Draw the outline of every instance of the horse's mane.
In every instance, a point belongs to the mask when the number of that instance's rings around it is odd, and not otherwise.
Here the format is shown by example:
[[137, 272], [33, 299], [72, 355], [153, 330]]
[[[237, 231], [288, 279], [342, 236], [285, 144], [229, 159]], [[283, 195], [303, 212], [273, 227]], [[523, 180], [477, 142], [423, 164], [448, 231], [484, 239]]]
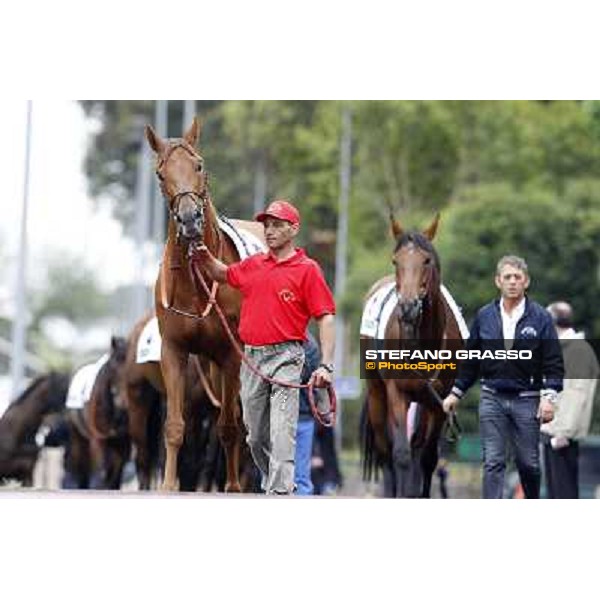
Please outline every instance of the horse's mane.
[[7, 408], [7, 412], [13, 408], [21, 405], [36, 389], [50, 377], [50, 374], [45, 374], [37, 377], [14, 401], [10, 403], [9, 407]]
[[111, 381], [115, 373], [114, 369], [109, 360], [100, 369], [97, 376], [95, 385], [100, 393], [96, 398], [102, 411], [112, 411], [113, 403], [113, 399], [111, 389]]
[[429, 254], [433, 257], [436, 269], [441, 275], [441, 266], [439, 256], [436, 249], [428, 238], [420, 232], [412, 230], [402, 234], [397, 238], [396, 245], [394, 249], [394, 253], [398, 252], [402, 247], [410, 243], [412, 243]]

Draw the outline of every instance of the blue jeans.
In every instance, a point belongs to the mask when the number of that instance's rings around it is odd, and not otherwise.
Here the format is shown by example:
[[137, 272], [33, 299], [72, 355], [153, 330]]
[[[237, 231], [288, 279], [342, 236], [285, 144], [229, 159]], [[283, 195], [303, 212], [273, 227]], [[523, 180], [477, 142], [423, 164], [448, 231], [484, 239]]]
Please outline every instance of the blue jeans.
[[539, 403], [539, 397], [521, 397], [517, 394], [493, 392], [482, 390], [480, 407], [480, 429], [483, 452], [483, 497], [487, 499], [503, 497], [507, 442], [514, 448], [515, 460], [521, 483], [526, 498], [539, 498], [540, 490], [540, 458], [539, 454], [540, 424], [537, 414]]
[[311, 464], [312, 452], [315, 424], [313, 419], [304, 419], [300, 418], [298, 422], [296, 433], [295, 472], [296, 495], [312, 495], [314, 487], [311, 478]]

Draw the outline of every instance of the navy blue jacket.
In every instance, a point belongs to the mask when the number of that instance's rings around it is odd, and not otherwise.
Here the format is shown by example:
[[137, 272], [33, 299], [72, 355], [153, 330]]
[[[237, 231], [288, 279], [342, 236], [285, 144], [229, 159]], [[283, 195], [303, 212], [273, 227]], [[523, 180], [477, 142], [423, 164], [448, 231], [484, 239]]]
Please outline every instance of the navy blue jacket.
[[[301, 376], [301, 384], [307, 383], [313, 373], [319, 366], [321, 359], [320, 350], [314, 337], [308, 332], [308, 340], [304, 342], [305, 360]], [[301, 387], [299, 402], [299, 418], [304, 419], [312, 418], [312, 414], [309, 403], [307, 389]]]
[[[510, 392], [538, 391], [542, 389], [552, 389], [561, 392], [564, 372], [562, 352], [550, 314], [542, 306], [526, 297], [526, 303], [524, 313], [516, 326], [512, 350], [531, 350], [534, 357], [530, 360], [499, 360], [495, 359], [473, 360], [463, 360], [460, 364], [457, 378], [453, 390], [460, 398], [479, 377], [482, 384], [499, 391]], [[500, 300], [498, 299], [480, 308], [472, 325], [466, 349], [492, 350], [505, 349], [504, 344]]]

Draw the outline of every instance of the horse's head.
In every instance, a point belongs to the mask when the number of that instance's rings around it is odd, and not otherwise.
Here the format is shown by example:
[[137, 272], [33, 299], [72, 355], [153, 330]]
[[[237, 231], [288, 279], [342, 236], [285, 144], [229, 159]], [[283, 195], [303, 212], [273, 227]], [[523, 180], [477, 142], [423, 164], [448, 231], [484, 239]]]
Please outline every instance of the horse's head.
[[208, 200], [208, 179], [204, 169], [204, 161], [195, 148], [200, 129], [197, 119], [195, 117], [192, 125], [181, 139], [162, 139], [150, 126], [146, 126], [146, 136], [150, 145], [156, 156], [156, 173], [160, 183], [161, 190], [168, 203], [170, 215], [175, 222], [177, 238], [189, 242], [202, 240]]
[[438, 255], [431, 242], [435, 235], [439, 220], [439, 213], [431, 224], [424, 232], [411, 231], [405, 232], [396, 219], [392, 216], [392, 231], [396, 239], [396, 244], [392, 261], [395, 267], [396, 288], [398, 299], [399, 315], [404, 328], [411, 337], [416, 337], [423, 313], [424, 305], [440, 284], [440, 265]]

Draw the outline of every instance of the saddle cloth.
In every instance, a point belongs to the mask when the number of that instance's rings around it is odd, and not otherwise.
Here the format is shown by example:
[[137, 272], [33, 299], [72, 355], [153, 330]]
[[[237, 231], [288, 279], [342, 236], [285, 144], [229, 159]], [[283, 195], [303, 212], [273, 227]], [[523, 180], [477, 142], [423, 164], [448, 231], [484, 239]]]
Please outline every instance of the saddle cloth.
[[[229, 238], [234, 244], [241, 260], [243, 260], [254, 254], [267, 251], [261, 240], [251, 233], [247, 231], [237, 228], [225, 218], [219, 216], [219, 225], [221, 229]], [[139, 364], [149, 362], [159, 362], [161, 353], [161, 340], [157, 318], [153, 317], [145, 326], [139, 338], [136, 353], [136, 362]]]
[[[368, 300], [363, 311], [360, 328], [360, 335], [366, 336], [377, 339], [385, 339], [385, 330], [397, 303], [397, 297], [395, 289], [395, 281], [391, 281], [377, 290]], [[462, 314], [461, 310], [445, 286], [441, 284], [441, 290], [443, 295], [456, 319], [459, 326], [462, 338], [465, 340], [469, 337], [469, 330]]]
[[87, 364], [79, 368], [75, 373], [70, 383], [66, 401], [66, 407], [70, 409], [81, 409], [90, 398], [92, 389], [98, 374], [103, 365], [109, 360], [109, 354], [107, 353], [100, 357], [96, 362]]
[[136, 354], [136, 363], [159, 362], [161, 354], [161, 339], [159, 330], [157, 317], [153, 316], [145, 325], [138, 339]]

